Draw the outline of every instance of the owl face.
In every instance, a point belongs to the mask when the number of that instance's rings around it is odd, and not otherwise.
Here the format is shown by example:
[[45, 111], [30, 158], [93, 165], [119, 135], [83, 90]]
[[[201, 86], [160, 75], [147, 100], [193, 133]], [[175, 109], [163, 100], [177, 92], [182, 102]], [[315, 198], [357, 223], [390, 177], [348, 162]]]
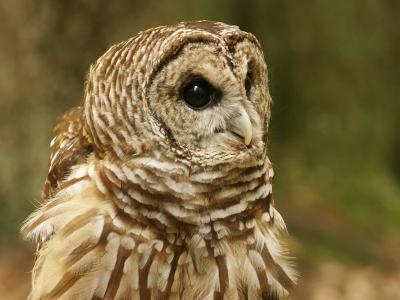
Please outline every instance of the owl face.
[[[136, 130], [130, 134], [133, 142], [129, 144], [129, 138], [124, 137], [126, 145], [120, 149], [125, 149], [134, 144], [145, 141], [147, 148], [161, 149], [190, 162], [200, 162], [204, 166], [228, 162], [237, 159], [239, 155], [243, 162], [261, 157], [264, 152], [268, 129], [270, 98], [268, 91], [266, 65], [258, 42], [251, 34], [241, 31], [236, 27], [220, 23], [204, 22], [180, 23], [175, 27], [158, 28], [139, 34], [139, 38], [121, 44], [107, 53], [100, 59], [92, 72], [104, 82], [103, 90], [107, 92], [107, 85], [117, 78], [121, 81], [118, 102], [126, 111], [127, 119], [120, 123], [120, 127], [126, 127], [126, 123], [132, 123]], [[125, 114], [110, 113], [118, 123]], [[103, 61], [111, 61], [115, 69], [109, 72], [104, 66], [112, 65]], [[109, 92], [105, 95], [98, 95], [99, 103], [103, 97], [110, 98]], [[135, 59], [135, 53], [148, 52]], [[132, 91], [132, 82], [136, 82], [137, 89]], [[97, 109], [98, 116], [106, 112]], [[130, 65], [125, 57], [131, 57]], [[114, 73], [111, 79], [106, 75]], [[86, 109], [92, 115], [93, 109]], [[124, 61], [119, 66], [116, 61]], [[118, 134], [112, 139], [114, 144]], [[140, 118], [136, 114], [143, 114]]]
[[191, 149], [197, 148], [202, 149], [244, 151], [261, 141], [266, 119], [265, 108], [268, 104], [266, 97], [266, 86], [265, 69], [262, 58], [253, 45], [248, 42], [243, 42], [230, 52], [212, 45], [201, 43], [190, 43], [183, 48], [177, 57], [172, 60], [161, 70], [156, 75], [150, 87], [149, 99], [150, 109], [155, 115], [169, 130], [176, 142]]

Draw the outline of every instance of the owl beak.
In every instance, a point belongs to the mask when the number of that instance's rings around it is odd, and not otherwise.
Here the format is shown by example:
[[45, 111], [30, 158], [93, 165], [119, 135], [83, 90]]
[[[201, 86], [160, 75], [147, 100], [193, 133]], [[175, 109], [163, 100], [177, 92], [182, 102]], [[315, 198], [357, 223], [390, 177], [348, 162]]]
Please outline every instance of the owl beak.
[[243, 107], [242, 107], [240, 111], [240, 115], [231, 120], [229, 125], [229, 130], [234, 133], [244, 138], [244, 144], [249, 145], [252, 139], [252, 125], [248, 114]]

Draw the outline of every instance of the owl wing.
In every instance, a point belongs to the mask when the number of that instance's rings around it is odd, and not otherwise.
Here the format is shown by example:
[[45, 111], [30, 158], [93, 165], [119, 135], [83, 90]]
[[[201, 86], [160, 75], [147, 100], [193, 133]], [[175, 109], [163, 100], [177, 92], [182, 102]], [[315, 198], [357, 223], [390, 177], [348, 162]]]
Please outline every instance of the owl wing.
[[91, 151], [91, 146], [85, 139], [82, 133], [82, 107], [78, 106], [61, 115], [59, 122], [54, 129], [55, 135], [50, 145], [51, 151], [48, 174], [46, 178], [42, 192], [42, 198], [44, 202], [51, 198], [59, 187], [61, 183], [68, 175], [72, 166], [81, 163], [85, 161], [87, 156]]

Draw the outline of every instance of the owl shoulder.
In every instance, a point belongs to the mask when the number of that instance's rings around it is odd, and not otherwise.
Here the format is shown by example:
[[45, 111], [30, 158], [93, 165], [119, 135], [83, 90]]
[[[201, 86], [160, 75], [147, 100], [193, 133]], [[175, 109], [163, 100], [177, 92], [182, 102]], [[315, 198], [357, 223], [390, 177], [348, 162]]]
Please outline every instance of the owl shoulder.
[[92, 151], [91, 146], [84, 137], [82, 133], [83, 126], [82, 115], [82, 107], [78, 106], [71, 109], [66, 112], [59, 117], [59, 121], [54, 130], [55, 135], [50, 144], [51, 151], [49, 163], [49, 168], [47, 176], [45, 180], [42, 192], [42, 198], [45, 202], [54, 195], [59, 188], [62, 182], [69, 174], [71, 167], [77, 164], [83, 163]]

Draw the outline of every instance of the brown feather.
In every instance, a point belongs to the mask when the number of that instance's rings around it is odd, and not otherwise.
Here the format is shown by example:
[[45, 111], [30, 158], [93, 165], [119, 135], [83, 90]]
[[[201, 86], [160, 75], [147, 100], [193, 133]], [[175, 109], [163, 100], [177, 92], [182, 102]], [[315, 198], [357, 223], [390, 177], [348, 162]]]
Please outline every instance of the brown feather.
[[55, 192], [61, 182], [65, 179], [69, 172], [71, 167], [79, 163], [83, 163], [88, 155], [92, 151], [90, 145], [83, 136], [82, 131], [82, 107], [78, 106], [67, 111], [59, 118], [59, 122], [54, 129], [55, 135], [51, 147], [51, 151], [48, 174], [42, 191], [42, 199], [45, 201], [49, 199]]

